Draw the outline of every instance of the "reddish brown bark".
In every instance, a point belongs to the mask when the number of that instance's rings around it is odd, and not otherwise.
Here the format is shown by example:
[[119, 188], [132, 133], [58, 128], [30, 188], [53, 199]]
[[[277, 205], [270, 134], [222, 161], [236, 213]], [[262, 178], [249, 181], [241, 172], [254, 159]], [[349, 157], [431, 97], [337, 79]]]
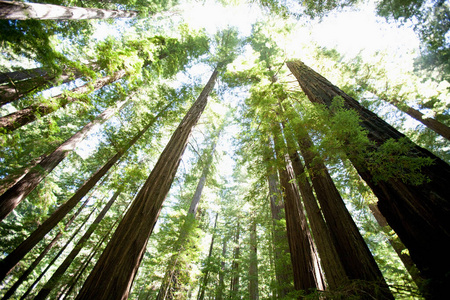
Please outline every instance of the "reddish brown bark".
[[249, 268], [248, 272], [249, 282], [248, 286], [249, 296], [249, 300], [259, 300], [258, 277], [258, 269], [257, 246], [257, 235], [256, 231], [257, 225], [255, 220], [252, 220], [249, 231], [250, 231], [250, 239]]
[[[365, 159], [359, 154], [349, 153], [349, 157], [360, 175], [367, 183], [377, 197], [380, 211], [408, 249], [413, 260], [424, 278], [428, 279], [424, 288], [429, 297], [439, 299], [442, 295], [447, 293], [447, 288], [450, 284], [450, 277], [448, 273], [450, 269], [450, 261], [447, 256], [450, 251], [450, 200], [448, 189], [450, 185], [450, 166], [446, 163], [428, 151], [416, 145], [411, 142], [411, 149], [407, 156], [411, 158], [431, 158], [434, 163], [429, 166], [423, 166], [421, 171], [429, 180], [418, 185], [414, 185], [397, 178], [375, 181]], [[344, 107], [356, 111], [360, 117], [360, 124], [368, 133], [368, 138], [375, 143], [375, 149], [390, 139], [399, 140], [406, 140], [405, 136], [373, 113], [363, 107], [355, 100], [333, 85], [326, 79], [299, 61], [286, 63], [297, 79], [305, 93], [312, 102], [330, 106], [335, 96], [341, 96], [344, 100]]]
[[207, 99], [214, 86], [217, 75], [217, 70], [215, 70], [205, 87], [172, 136], [144, 185], [136, 197], [127, 213], [119, 225], [111, 240], [78, 295], [77, 299], [109, 299], [127, 299], [131, 285], [135, 276], [146, 248], [147, 241], [151, 234], [160, 212], [163, 203], [172, 183], [191, 131], [200, 117], [207, 103]]

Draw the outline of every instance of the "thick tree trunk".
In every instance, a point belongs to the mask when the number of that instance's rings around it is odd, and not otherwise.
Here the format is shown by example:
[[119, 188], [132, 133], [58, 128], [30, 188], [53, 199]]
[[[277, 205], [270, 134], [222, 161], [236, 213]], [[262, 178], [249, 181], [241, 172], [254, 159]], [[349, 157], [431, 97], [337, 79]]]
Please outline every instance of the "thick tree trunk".
[[0, 73], [0, 84], [2, 84], [27, 80], [39, 78], [44, 78], [46, 81], [55, 77], [47, 71], [45, 68], [32, 68], [34, 69], [30, 69], [10, 72]]
[[292, 173], [288, 172], [289, 166], [284, 155], [281, 154], [281, 149], [285, 148], [282, 144], [283, 142], [279, 135], [279, 131], [276, 127], [275, 131], [274, 143], [278, 162], [284, 166], [279, 168], [279, 176], [285, 202], [285, 208], [287, 232], [292, 264], [294, 281], [294, 286], [296, 290], [304, 290], [307, 294], [313, 290], [318, 288], [317, 284], [319, 280], [316, 276], [315, 264], [313, 255], [311, 251], [312, 247], [312, 241], [305, 215], [301, 206], [299, 194], [297, 188], [293, 182], [295, 180]]
[[9, 174], [2, 179], [1, 178], [0, 185], [0, 195], [3, 195], [7, 190], [13, 186], [18, 182], [31, 170], [45, 158], [49, 153], [49, 152], [45, 154], [44, 154], [28, 163], [26, 166], [21, 168], [13, 173]]
[[101, 89], [105, 86], [125, 77], [127, 71], [121, 70], [112, 75], [97, 79], [92, 83], [88, 83], [69, 92], [77, 94], [74, 97], [62, 94], [53, 98], [52, 103], [49, 104], [45, 103], [33, 104], [23, 109], [2, 117], [0, 119], [0, 132], [11, 132], [25, 125], [34, 121], [39, 117], [41, 117], [51, 113], [62, 107], [64, 107], [68, 104], [79, 100], [78, 97], [84, 94]]
[[271, 212], [273, 223], [273, 233], [274, 255], [275, 273], [278, 285], [277, 288], [277, 298], [284, 298], [289, 292], [293, 291], [293, 287], [292, 283], [293, 279], [293, 272], [291, 264], [287, 259], [289, 255], [289, 245], [287, 238], [286, 227], [279, 225], [280, 221], [284, 219], [284, 205], [281, 192], [278, 187], [278, 175], [270, 170], [268, 177], [268, 182], [270, 197], [269, 196], [270, 202]]
[[66, 242], [62, 248], [59, 251], [53, 258], [47, 266], [39, 275], [35, 280], [30, 286], [25, 293], [21, 296], [20, 300], [27, 299], [32, 290], [45, 275], [48, 270], [53, 266], [55, 262], [65, 250], [71, 243], [72, 241], [78, 234], [86, 224], [89, 219], [95, 211], [95, 209], [92, 209], [92, 210], [89, 214], [84, 220], [83, 222], [71, 236]]
[[127, 150], [133, 146], [167, 109], [172, 103], [171, 103], [164, 108], [123, 148], [118, 150], [118, 152], [112, 157], [86, 181], [75, 193], [68, 201], [61, 206], [45, 221], [23, 242], [0, 263], [0, 282], [29, 251], [51, 230], [61, 221], [98, 182], [123, 155]]
[[[40, 254], [27, 269], [23, 272], [19, 278], [3, 297], [2, 300], [6, 300], [10, 298], [21, 284], [28, 278], [28, 276], [42, 260], [51, 249], [55, 246], [58, 241], [63, 235], [63, 231], [59, 231], [53, 239], [44, 249]], [[67, 222], [64, 227], [64, 231], [68, 230], [69, 226], [72, 224], [75, 219], [81, 212], [86, 205], [87, 205], [88, 201], [86, 200], [80, 207], [77, 211]]]
[[54, 20], [70, 20], [93, 19], [125, 18], [132, 18], [137, 16], [139, 12], [135, 11], [111, 10], [90, 8], [74, 7], [67, 7], [58, 5], [20, 2], [16, 1], [0, 1], [0, 19], [19, 20], [36, 19], [41, 20], [45, 20], [49, 19]]
[[239, 278], [240, 280], [239, 271], [240, 247], [239, 241], [240, 235], [240, 224], [238, 220], [234, 241], [235, 247], [233, 251], [233, 260], [231, 268], [232, 275], [231, 279], [230, 288], [230, 299], [238, 299], [239, 291]]
[[258, 269], [257, 246], [257, 236], [256, 231], [257, 225], [255, 220], [253, 220], [250, 226], [250, 244], [249, 269], [248, 273], [249, 279], [249, 300], [259, 300], [258, 277]]
[[211, 262], [212, 253], [214, 244], [216, 227], [217, 227], [218, 213], [216, 213], [215, 223], [214, 224], [213, 233], [209, 250], [208, 256], [206, 259], [206, 264], [204, 272], [203, 279], [200, 284], [200, 287], [197, 300], [204, 300], [205, 296], [206, 288], [208, 284], [209, 278], [209, 269]]
[[30, 171], [19, 181], [13, 186], [7, 190], [4, 194], [0, 196], [0, 220], [4, 219], [29, 193], [33, 191], [40, 182], [83, 140], [96, 125], [101, 123], [108, 119], [123, 107], [126, 101], [123, 101], [114, 107], [107, 108], [107, 109], [70, 138], [50, 154], [40, 161], [36, 168]]
[[51, 292], [57, 285], [60, 279], [65, 272], [79, 253], [83, 248], [93, 233], [105, 216], [118, 197], [122, 191], [122, 188], [118, 188], [118, 190], [114, 194], [109, 201], [102, 210], [77, 243], [72, 250], [44, 286], [38, 294], [34, 299], [37, 300], [41, 300], [46, 299]]
[[88, 278], [76, 299], [128, 299], [128, 294], [144, 253], [146, 245], [160, 212], [163, 203], [172, 183], [192, 129], [196, 124], [202, 113], [207, 103], [207, 99], [214, 86], [218, 73], [216, 69], [198, 98], [175, 131], [165, 148], [147, 180], [133, 202], [130, 208], [118, 227], [111, 240]]
[[[407, 155], [412, 158], [430, 158], [435, 162], [431, 165], [422, 167], [421, 171], [429, 180], [419, 185], [413, 185], [395, 178], [384, 180], [375, 181], [365, 159], [349, 153], [349, 157], [360, 175], [371, 188], [378, 199], [378, 206], [381, 212], [409, 250], [411, 257], [420, 271], [423, 278], [427, 279], [424, 289], [429, 298], [439, 299], [447, 293], [447, 288], [450, 284], [450, 261], [447, 256], [450, 251], [450, 199], [448, 190], [450, 185], [450, 166], [428, 151], [416, 145], [411, 142], [412, 148]], [[375, 114], [364, 108], [355, 100], [347, 95], [323, 77], [299, 61], [286, 63], [310, 100], [315, 103], [324, 104], [329, 107], [334, 96], [341, 96], [344, 100], [344, 108], [356, 110], [360, 117], [360, 124], [368, 133], [369, 139], [378, 147], [390, 139], [398, 140], [407, 138]]]

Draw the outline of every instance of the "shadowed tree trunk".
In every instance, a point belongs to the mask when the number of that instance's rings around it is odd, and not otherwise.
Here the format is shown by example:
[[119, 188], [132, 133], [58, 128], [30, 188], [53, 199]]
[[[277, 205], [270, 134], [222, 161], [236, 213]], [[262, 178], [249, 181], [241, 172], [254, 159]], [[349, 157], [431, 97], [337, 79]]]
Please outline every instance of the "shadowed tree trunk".
[[148, 241], [158, 217], [164, 201], [173, 181], [182, 155], [185, 149], [191, 132], [201, 115], [207, 103], [207, 99], [214, 86], [218, 73], [216, 68], [197, 100], [190, 109], [173, 134], [144, 185], [136, 197], [126, 215], [120, 223], [111, 240], [89, 276], [76, 299], [95, 299], [99, 300], [126, 299], [139, 266]]
[[238, 220], [237, 224], [236, 233], [234, 239], [235, 249], [234, 247], [233, 253], [233, 260], [231, 268], [232, 278], [231, 276], [230, 291], [230, 299], [238, 299], [239, 291], [239, 270], [240, 248], [239, 240], [240, 236], [240, 224]]
[[224, 276], [225, 278], [225, 257], [226, 255], [228, 238], [224, 236], [223, 241], [222, 252], [221, 267], [221, 268], [219, 272], [219, 284], [217, 287], [216, 295], [215, 299], [218, 300], [223, 300], [223, 298], [225, 287]]
[[278, 298], [284, 298], [289, 292], [293, 291], [293, 287], [292, 283], [293, 277], [293, 273], [291, 263], [286, 259], [289, 255], [289, 245], [287, 239], [287, 235], [285, 227], [279, 224], [282, 219], [283, 221], [284, 209], [284, 204], [282, 198], [281, 192], [278, 187], [278, 175], [274, 172], [272, 167], [269, 171], [268, 182], [270, 197], [269, 196], [270, 202], [271, 212], [273, 223], [273, 233], [275, 273], [278, 285], [277, 288], [277, 294]]
[[201, 280], [200, 289], [198, 295], [198, 300], [204, 300], [206, 291], [206, 288], [208, 284], [209, 278], [209, 270], [211, 262], [212, 253], [214, 244], [216, 227], [217, 227], [218, 213], [216, 213], [216, 216], [213, 231], [211, 242], [209, 250], [208, 257], [206, 258], [206, 262], [204, 270], [203, 280]]
[[98, 182], [123, 155], [127, 150], [131, 148], [156, 121], [173, 103], [170, 103], [162, 109], [132, 140], [127, 143], [125, 147], [118, 149], [117, 153], [112, 157], [86, 181], [67, 202], [62, 205], [45, 221], [23, 242], [0, 263], [0, 282], [29, 251], [51, 230], [61, 221]]
[[[423, 287], [424, 291], [429, 298], [439, 299], [446, 293], [450, 282], [450, 261], [447, 256], [450, 251], [450, 200], [448, 189], [450, 185], [450, 166], [446, 163], [428, 151], [412, 143], [407, 158], [428, 158], [433, 160], [433, 164], [429, 166], [423, 166], [420, 171], [429, 179], [425, 182], [415, 185], [408, 183], [396, 178], [375, 181], [373, 173], [369, 168], [366, 160], [360, 154], [354, 155], [350, 152], [349, 157], [360, 175], [374, 192], [378, 199], [378, 207], [389, 224], [396, 232], [402, 241], [409, 250], [411, 257], [420, 271], [423, 278], [428, 279]], [[390, 139], [397, 140], [406, 140], [405, 136], [373, 113], [363, 107], [355, 100], [343, 92], [323, 77], [299, 61], [287, 62], [287, 64], [310, 101], [330, 106], [335, 96], [341, 96], [344, 100], [344, 108], [356, 110], [360, 117], [360, 124], [368, 133], [368, 138], [373, 142], [376, 149]]]
[[89, 227], [84, 234], [79, 240], [72, 250], [44, 286], [34, 299], [38, 300], [45, 299], [58, 284], [60, 279], [65, 272], [79, 253], [83, 248], [87, 242], [107, 213], [118, 197], [122, 191], [123, 187], [120, 187], [114, 194], [93, 222]]
[[256, 231], [257, 225], [255, 220], [252, 220], [249, 231], [250, 231], [250, 240], [249, 245], [250, 243], [249, 269], [248, 273], [249, 279], [249, 283], [248, 287], [249, 293], [249, 300], [259, 300], [258, 280], [258, 269], [257, 246], [257, 236]]
[[8, 189], [4, 194], [0, 196], [0, 220], [3, 220], [29, 193], [33, 191], [40, 182], [83, 140], [96, 125], [101, 123], [108, 119], [122, 108], [127, 101], [123, 101], [114, 107], [107, 108], [107, 109], [70, 138], [59, 146], [58, 148], [41, 160], [37, 166], [31, 170], [20, 180], [13, 186]]
[[55, 20], [70, 20], [93, 19], [125, 18], [132, 18], [137, 16], [139, 12], [135, 11], [111, 10], [90, 8], [74, 7], [67, 7], [58, 5], [20, 2], [16, 1], [0, 1], [0, 19], [20, 20], [35, 19], [44, 20], [48, 19]]
[[101, 89], [105, 86], [125, 77], [126, 73], [125, 69], [117, 72], [113, 75], [107, 76], [97, 79], [92, 83], [88, 83], [80, 87], [74, 89], [69, 92], [76, 94], [72, 96], [64, 94], [59, 95], [52, 98], [52, 103], [49, 104], [45, 103], [40, 103], [31, 105], [23, 109], [2, 117], [0, 119], [0, 132], [11, 132], [25, 125], [34, 121], [39, 117], [41, 117], [51, 113], [62, 107], [64, 107], [68, 104], [79, 100], [78, 97], [84, 94]]

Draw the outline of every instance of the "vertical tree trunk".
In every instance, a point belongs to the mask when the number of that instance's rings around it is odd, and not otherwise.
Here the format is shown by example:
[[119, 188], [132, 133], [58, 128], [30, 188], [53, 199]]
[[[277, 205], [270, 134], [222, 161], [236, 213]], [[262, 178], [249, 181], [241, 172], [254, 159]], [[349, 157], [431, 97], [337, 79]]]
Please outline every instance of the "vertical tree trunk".
[[0, 220], [4, 219], [29, 193], [33, 191], [40, 182], [83, 140], [96, 125], [103, 122], [108, 119], [123, 107], [126, 101], [123, 101], [114, 107], [107, 108], [107, 109], [70, 138], [59, 146], [57, 149], [40, 161], [37, 167], [30, 171], [19, 181], [13, 186], [7, 190], [4, 194], [0, 196]]
[[250, 246], [249, 269], [248, 273], [249, 275], [249, 300], [259, 300], [258, 279], [258, 269], [257, 246], [257, 236], [256, 231], [257, 225], [255, 220], [252, 220], [250, 227]]
[[112, 75], [97, 79], [92, 83], [88, 83], [80, 87], [74, 89], [69, 92], [77, 94], [74, 97], [65, 95], [64, 93], [53, 98], [52, 103], [48, 104], [44, 103], [33, 104], [23, 109], [2, 117], [0, 119], [0, 132], [11, 132], [25, 125], [34, 121], [39, 117], [41, 117], [51, 113], [62, 107], [64, 107], [68, 104], [79, 100], [77, 97], [90, 92], [98, 90], [109, 84], [110, 84], [126, 76], [126, 70], [121, 70]]
[[200, 287], [198, 295], [198, 300], [204, 300], [205, 296], [206, 289], [209, 279], [209, 269], [211, 262], [212, 253], [214, 244], [216, 227], [217, 227], [218, 213], [216, 213], [215, 223], [214, 224], [213, 233], [209, 250], [208, 256], [206, 259], [206, 265], [204, 269], [204, 273], [201, 284], [200, 282]]
[[85, 244], [103, 219], [122, 191], [123, 187], [120, 187], [113, 195], [109, 201], [102, 210], [77, 243], [72, 250], [47, 282], [38, 294], [34, 299], [39, 300], [46, 299], [53, 289], [58, 285], [59, 281], [62, 276], [85, 245]]
[[187, 144], [187, 141], [192, 129], [196, 124], [206, 106], [208, 96], [212, 90], [218, 73], [216, 69], [198, 98], [175, 131], [165, 148], [147, 180], [133, 202], [130, 208], [118, 227], [111, 240], [78, 295], [77, 299], [126, 299], [139, 266], [148, 240], [159, 215], [163, 203], [172, 183], [174, 177], [178, 168], [179, 162]]
[[42, 20], [50, 19], [53, 20], [70, 20], [93, 19], [125, 18], [132, 18], [137, 16], [139, 12], [135, 11], [111, 10], [90, 8], [74, 7], [68, 7], [57, 5], [33, 3], [27, 3], [16, 1], [0, 1], [0, 19], [19, 20], [35, 19]]
[[217, 288], [215, 300], [223, 300], [223, 298], [225, 287], [224, 279], [225, 275], [225, 259], [227, 248], [227, 242], [228, 240], [225, 236], [223, 239], [222, 253], [221, 268], [219, 272], [219, 284]]
[[[283, 167], [279, 167], [279, 174], [285, 202], [285, 208], [287, 232], [293, 270], [294, 286], [296, 290], [303, 290], [308, 293], [317, 288], [317, 280], [315, 277], [316, 272], [314, 268], [314, 263], [311, 251], [311, 238], [305, 216], [301, 207], [299, 195], [296, 187], [293, 182], [294, 178], [290, 176], [290, 174], [287, 169], [288, 165], [287, 166], [285, 158], [281, 153], [281, 149], [286, 148], [280, 145], [282, 143], [280, 135], [275, 134], [274, 140], [277, 159], [280, 164], [283, 163]], [[274, 133], [281, 133], [276, 128]]]
[[238, 220], [234, 241], [235, 247], [234, 249], [232, 267], [231, 266], [232, 274], [230, 288], [230, 299], [238, 299], [241, 297], [238, 297], [239, 293], [239, 281], [240, 277], [239, 270], [240, 248], [239, 240], [240, 236], [240, 224]]
[[[53, 239], [44, 249], [40, 254], [27, 269], [23, 272], [19, 278], [3, 297], [2, 300], [6, 300], [10, 298], [21, 284], [28, 278], [28, 276], [42, 260], [45, 256], [53, 247], [57, 242], [63, 235], [63, 231], [59, 231]], [[71, 218], [67, 222], [64, 227], [64, 231], [68, 230], [69, 227], [87, 204], [89, 200], [86, 200], [83, 204]]]
[[278, 177], [276, 173], [269, 169], [268, 182], [270, 197], [270, 204], [273, 223], [273, 233], [275, 273], [278, 285], [277, 290], [278, 298], [284, 298], [289, 292], [293, 291], [293, 287], [292, 283], [293, 277], [293, 272], [291, 263], [285, 259], [289, 256], [289, 244], [287, 240], [287, 235], [285, 227], [281, 227], [279, 223], [283, 219], [284, 211], [284, 204], [282, 198], [281, 192], [278, 187]]
[[130, 141], [113, 156], [84, 183], [67, 202], [61, 206], [45, 221], [23, 242], [0, 263], [0, 283], [4, 278], [25, 255], [51, 230], [61, 221], [98, 182], [123, 155], [129, 149], [139, 140], [142, 136], [170, 106], [173, 103], [169, 103]]
[[[427, 279], [424, 288], [429, 297], [439, 299], [442, 295], [447, 293], [447, 288], [450, 284], [450, 277], [448, 273], [450, 269], [450, 261], [448, 257], [450, 246], [450, 202], [448, 190], [450, 183], [450, 166], [428, 151], [416, 145], [411, 142], [412, 148], [407, 155], [412, 158], [431, 158], [434, 164], [422, 167], [421, 172], [428, 177], [428, 181], [418, 185], [413, 185], [395, 178], [375, 181], [366, 160], [356, 155], [348, 155], [360, 175], [371, 188], [378, 199], [378, 207], [383, 215], [408, 249], [423, 278]], [[334, 96], [341, 96], [344, 100], [344, 108], [356, 110], [360, 117], [360, 124], [368, 133], [368, 138], [375, 143], [375, 149], [390, 139], [398, 140], [407, 138], [375, 114], [364, 108], [355, 100], [347, 95], [323, 77], [299, 61], [286, 63], [308, 97], [312, 102], [324, 104], [329, 107]]]

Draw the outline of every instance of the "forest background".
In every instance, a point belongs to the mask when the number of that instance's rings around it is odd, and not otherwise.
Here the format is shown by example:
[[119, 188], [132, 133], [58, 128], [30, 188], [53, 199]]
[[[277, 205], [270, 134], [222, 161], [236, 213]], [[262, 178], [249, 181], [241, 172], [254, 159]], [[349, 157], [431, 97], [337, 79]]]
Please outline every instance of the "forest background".
[[[449, 260], [445, 256], [449, 227], [436, 233], [442, 249], [431, 252], [442, 267], [421, 258], [422, 251], [403, 229], [377, 209], [377, 187], [392, 181], [423, 190], [435, 179], [426, 169], [442, 160], [441, 177], [448, 177], [449, 147], [450, 66], [449, 45], [450, 10], [448, 1], [236, 1], [174, 2], [162, 1], [54, 1], [39, 1], [54, 20], [36, 16], [19, 3], [13, 17], [8, 1], [0, 1], [0, 22], [1, 170], [1, 296], [5, 299], [49, 298], [54, 299], [99, 299], [93, 290], [100, 290], [107, 299], [262, 299], [327, 298], [334, 299], [440, 299], [448, 281]], [[315, 87], [325, 84], [307, 65], [406, 136], [374, 147], [361, 116], [346, 109], [347, 97], [341, 94], [328, 105], [311, 103], [313, 97], [295, 73], [300, 69]], [[329, 173], [338, 202], [332, 209], [337, 219], [328, 218], [324, 203], [314, 181]], [[367, 264], [360, 268], [354, 257], [346, 261], [337, 248], [351, 235], [358, 241], [348, 249], [368, 249]], [[450, 214], [448, 192], [437, 213], [418, 213], [440, 225]], [[78, 14], [68, 10], [57, 16], [55, 6], [101, 9]], [[317, 198], [320, 220], [315, 221], [308, 207], [308, 197]], [[320, 248], [331, 241], [337, 249], [334, 260]], [[374, 270], [376, 280], [352, 271], [365, 268]], [[409, 140], [436, 156], [410, 155], [418, 151]], [[358, 167], [358, 160], [365, 160], [370, 179]], [[342, 221], [346, 230], [334, 233], [332, 227]], [[311, 139], [309, 147], [301, 149], [307, 131]], [[297, 174], [298, 160], [308, 168]], [[329, 268], [333, 260], [339, 267]]]

